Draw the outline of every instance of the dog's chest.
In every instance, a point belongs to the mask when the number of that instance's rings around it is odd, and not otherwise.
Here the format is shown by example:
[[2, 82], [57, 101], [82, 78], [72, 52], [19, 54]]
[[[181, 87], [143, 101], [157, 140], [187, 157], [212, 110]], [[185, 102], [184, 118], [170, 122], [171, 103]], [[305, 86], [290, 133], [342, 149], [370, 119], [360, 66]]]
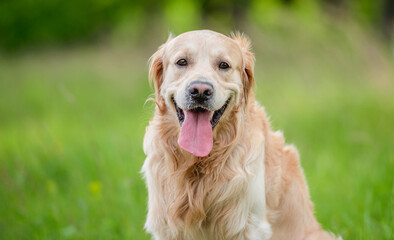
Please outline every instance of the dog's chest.
[[[178, 190], [178, 194], [174, 195], [172, 199], [168, 199], [170, 203], [169, 208], [173, 221], [182, 220], [181, 226], [191, 226], [197, 228], [193, 232], [199, 236], [205, 236], [199, 239], [218, 239], [213, 236], [225, 236], [226, 234], [238, 230], [229, 226], [236, 226], [240, 229], [246, 225], [251, 206], [250, 205], [250, 182], [246, 172], [236, 173], [223, 173], [219, 176], [198, 174], [198, 176], [190, 176], [184, 179]], [[232, 177], [225, 177], [227, 175]]]

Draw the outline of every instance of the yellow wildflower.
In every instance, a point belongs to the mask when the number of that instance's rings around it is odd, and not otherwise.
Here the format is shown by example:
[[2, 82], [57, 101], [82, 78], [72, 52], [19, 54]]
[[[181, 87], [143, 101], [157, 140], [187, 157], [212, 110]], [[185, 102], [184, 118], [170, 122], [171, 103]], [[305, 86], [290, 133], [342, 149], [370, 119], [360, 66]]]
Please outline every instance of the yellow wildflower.
[[93, 196], [100, 196], [101, 194], [101, 183], [98, 181], [92, 181], [89, 185], [89, 187], [90, 191]]

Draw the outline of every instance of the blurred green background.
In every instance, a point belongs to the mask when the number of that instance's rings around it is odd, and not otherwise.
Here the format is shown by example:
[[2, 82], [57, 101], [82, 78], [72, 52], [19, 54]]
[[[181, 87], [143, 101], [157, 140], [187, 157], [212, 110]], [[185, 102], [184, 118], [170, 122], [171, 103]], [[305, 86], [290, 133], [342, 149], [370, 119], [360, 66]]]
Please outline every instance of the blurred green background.
[[0, 5], [0, 239], [150, 239], [143, 231], [146, 209], [147, 193], [139, 171], [144, 160], [142, 143], [145, 127], [152, 115], [154, 106], [144, 101], [152, 94], [147, 77], [147, 60], [172, 31], [177, 34], [190, 30], [207, 28], [227, 34], [234, 30], [245, 32], [252, 39], [256, 56], [256, 97], [266, 108], [274, 128], [283, 130], [288, 143], [294, 143], [299, 149], [318, 219], [325, 229], [341, 235], [346, 239], [394, 239], [394, 130], [393, 1], [389, 0], [320, 0], [214, 1], [173, 0], [158, 1], [92, 0], [79, 1], [41, 0], [1, 0]]

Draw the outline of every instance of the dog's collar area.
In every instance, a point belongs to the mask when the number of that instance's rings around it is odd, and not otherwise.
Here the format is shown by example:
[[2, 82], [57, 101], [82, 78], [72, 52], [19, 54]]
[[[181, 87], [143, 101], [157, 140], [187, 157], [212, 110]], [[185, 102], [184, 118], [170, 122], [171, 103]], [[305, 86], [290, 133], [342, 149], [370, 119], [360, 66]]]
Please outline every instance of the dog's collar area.
[[[224, 113], [231, 99], [231, 96], [220, 109], [215, 111], [213, 114], [211, 119], [210, 122], [213, 128], [217, 125], [220, 119]], [[183, 122], [184, 122], [185, 118], [184, 110], [178, 107], [174, 98], [173, 96], [172, 98], [171, 98], [175, 108], [180, 125], [182, 126]], [[195, 107], [197, 108], [189, 109], [189, 111], [198, 112], [203, 112], [210, 111], [202, 107]]]

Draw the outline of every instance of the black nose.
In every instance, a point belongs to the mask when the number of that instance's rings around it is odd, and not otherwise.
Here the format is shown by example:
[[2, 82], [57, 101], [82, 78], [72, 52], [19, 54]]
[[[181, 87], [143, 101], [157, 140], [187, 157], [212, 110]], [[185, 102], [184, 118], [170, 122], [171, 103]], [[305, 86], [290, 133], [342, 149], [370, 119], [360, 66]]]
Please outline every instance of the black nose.
[[214, 91], [213, 86], [211, 83], [199, 81], [194, 81], [190, 83], [187, 89], [188, 91], [188, 93], [192, 99], [197, 101], [200, 102], [208, 100], [212, 97]]

